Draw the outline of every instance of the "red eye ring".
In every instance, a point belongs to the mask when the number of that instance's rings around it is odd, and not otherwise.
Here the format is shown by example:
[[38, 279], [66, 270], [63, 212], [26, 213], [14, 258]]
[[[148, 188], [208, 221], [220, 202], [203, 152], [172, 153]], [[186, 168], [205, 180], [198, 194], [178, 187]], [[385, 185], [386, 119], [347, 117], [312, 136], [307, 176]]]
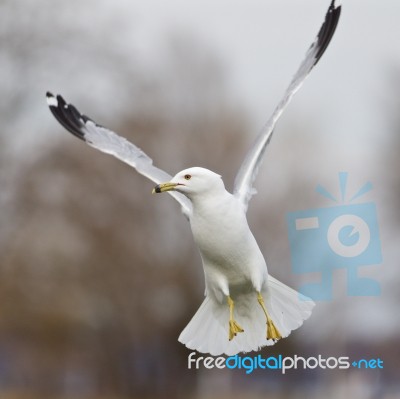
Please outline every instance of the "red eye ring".
[[192, 176], [190, 174], [186, 174], [184, 177], [185, 180], [190, 180]]

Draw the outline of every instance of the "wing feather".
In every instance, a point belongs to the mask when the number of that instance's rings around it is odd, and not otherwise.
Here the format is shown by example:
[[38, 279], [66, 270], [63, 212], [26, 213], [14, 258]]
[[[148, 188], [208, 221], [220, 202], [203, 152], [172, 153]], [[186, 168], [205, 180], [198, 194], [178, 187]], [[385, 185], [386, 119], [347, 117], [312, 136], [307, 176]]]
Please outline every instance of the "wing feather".
[[[136, 171], [151, 180], [157, 184], [168, 181], [173, 177], [168, 173], [154, 166], [152, 159], [139, 148], [127, 140], [108, 129], [96, 123], [88, 117], [82, 114], [71, 104], [67, 104], [61, 95], [53, 96], [49, 91], [46, 95], [49, 108], [52, 113], [59, 123], [72, 134], [85, 142], [89, 145], [105, 153], [112, 155], [136, 169]], [[168, 193], [178, 201], [185, 216], [189, 217], [191, 213], [191, 203], [185, 196], [177, 192], [169, 191]]]
[[256, 177], [267, 146], [271, 139], [276, 124], [284, 110], [294, 95], [299, 89], [310, 72], [320, 59], [328, 46], [333, 36], [340, 17], [341, 10], [341, 6], [338, 0], [332, 0], [327, 12], [323, 23], [316, 38], [308, 50], [304, 59], [293, 78], [279, 103], [268, 121], [256, 138], [252, 146], [246, 155], [244, 160], [236, 176], [234, 186], [234, 194], [240, 201], [247, 210], [249, 200], [256, 191], [253, 186]]

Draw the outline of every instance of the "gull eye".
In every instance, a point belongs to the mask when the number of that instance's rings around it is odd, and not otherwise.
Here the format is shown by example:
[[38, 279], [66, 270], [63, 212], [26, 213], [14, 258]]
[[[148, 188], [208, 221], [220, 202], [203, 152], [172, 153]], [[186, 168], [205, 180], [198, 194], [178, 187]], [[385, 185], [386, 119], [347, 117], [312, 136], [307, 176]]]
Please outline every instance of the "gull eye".
[[185, 176], [184, 174], [184, 179], [186, 180], [190, 180], [192, 176], [190, 174], [186, 174]]

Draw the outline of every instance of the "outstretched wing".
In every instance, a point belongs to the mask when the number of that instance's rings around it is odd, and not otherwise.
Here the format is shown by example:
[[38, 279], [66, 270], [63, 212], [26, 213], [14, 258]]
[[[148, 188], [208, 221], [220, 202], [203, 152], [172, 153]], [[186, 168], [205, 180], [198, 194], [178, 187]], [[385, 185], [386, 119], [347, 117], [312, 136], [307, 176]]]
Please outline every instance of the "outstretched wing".
[[257, 137], [247, 154], [241, 166], [235, 179], [234, 190], [234, 194], [242, 203], [246, 210], [251, 196], [256, 192], [253, 185], [266, 148], [271, 139], [276, 123], [293, 96], [301, 86], [310, 72], [322, 56], [329, 44], [337, 26], [341, 11], [341, 6], [338, 0], [332, 0], [325, 17], [325, 20], [316, 38], [308, 50], [304, 59], [289, 85], [281, 100], [275, 109], [272, 115], [262, 130]]
[[[86, 116], [81, 114], [72, 104], [67, 104], [61, 95], [54, 96], [49, 92], [46, 94], [47, 102], [52, 113], [60, 124], [75, 136], [84, 141], [91, 146], [103, 152], [110, 154], [133, 167], [139, 173], [148, 178], [157, 184], [171, 180], [172, 177], [164, 171], [154, 166], [152, 159], [141, 150], [129, 141], [104, 127], [97, 124], [92, 120]], [[180, 203], [182, 211], [187, 218], [191, 213], [191, 203], [185, 196], [177, 192], [167, 191]]]

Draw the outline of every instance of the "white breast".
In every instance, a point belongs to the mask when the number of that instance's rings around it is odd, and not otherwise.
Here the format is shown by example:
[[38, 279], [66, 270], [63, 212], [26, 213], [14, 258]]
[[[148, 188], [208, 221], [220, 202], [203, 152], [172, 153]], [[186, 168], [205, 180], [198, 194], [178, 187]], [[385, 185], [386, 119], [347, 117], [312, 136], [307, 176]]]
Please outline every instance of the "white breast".
[[191, 220], [191, 226], [195, 242], [198, 246], [202, 257], [205, 274], [216, 272], [223, 274], [231, 285], [250, 280], [267, 273], [265, 262], [254, 237], [249, 228], [244, 210], [239, 202], [230, 193], [223, 197], [216, 199], [210, 203], [198, 205], [194, 204]]

